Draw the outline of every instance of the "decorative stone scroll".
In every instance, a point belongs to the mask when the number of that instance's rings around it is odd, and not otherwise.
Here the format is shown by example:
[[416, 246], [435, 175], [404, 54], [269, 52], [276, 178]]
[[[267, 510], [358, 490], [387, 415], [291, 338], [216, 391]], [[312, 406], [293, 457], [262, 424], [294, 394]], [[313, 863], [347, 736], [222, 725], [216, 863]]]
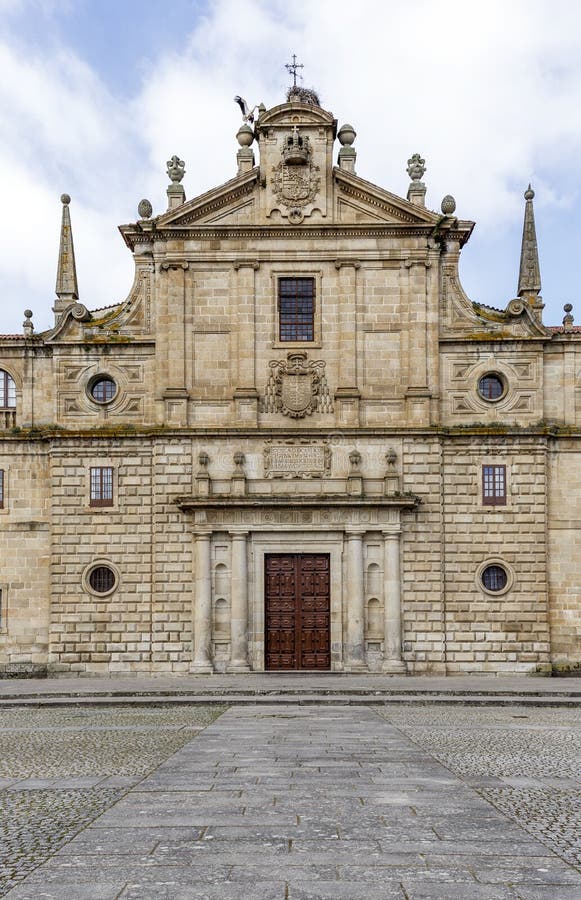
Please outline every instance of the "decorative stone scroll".
[[331, 469], [331, 449], [327, 441], [318, 444], [295, 442], [297, 441], [275, 442], [267, 441], [264, 451], [264, 458], [265, 476], [269, 478], [306, 478], [321, 477], [330, 473]]
[[321, 360], [308, 361], [306, 351], [292, 351], [287, 354], [287, 360], [273, 360], [268, 363], [271, 370], [262, 404], [262, 412], [279, 412], [292, 418], [302, 418], [315, 412], [333, 412], [333, 405], [325, 374], [325, 362]]

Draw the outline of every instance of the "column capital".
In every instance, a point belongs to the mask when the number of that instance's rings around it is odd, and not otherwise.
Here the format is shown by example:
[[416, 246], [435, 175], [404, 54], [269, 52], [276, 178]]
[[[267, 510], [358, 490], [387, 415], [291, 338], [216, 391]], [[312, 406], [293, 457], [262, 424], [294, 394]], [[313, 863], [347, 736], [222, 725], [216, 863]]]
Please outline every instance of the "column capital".
[[358, 527], [345, 527], [344, 531], [346, 538], [350, 540], [358, 538], [362, 539], [365, 534], [369, 529], [365, 527]]
[[213, 533], [212, 529], [194, 529], [193, 534], [197, 541], [198, 540], [210, 539]]
[[232, 540], [243, 540], [247, 538], [250, 533], [249, 530], [242, 530], [238, 531], [230, 530], [228, 532]]
[[381, 532], [385, 539], [395, 539], [399, 540], [402, 533], [401, 526], [396, 528], [386, 529], [382, 529]]

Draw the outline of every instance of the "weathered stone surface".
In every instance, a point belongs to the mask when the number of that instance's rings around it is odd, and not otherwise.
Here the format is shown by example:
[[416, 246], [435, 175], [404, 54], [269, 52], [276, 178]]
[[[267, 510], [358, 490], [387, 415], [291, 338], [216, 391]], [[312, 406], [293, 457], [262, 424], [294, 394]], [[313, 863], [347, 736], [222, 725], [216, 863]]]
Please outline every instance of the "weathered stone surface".
[[[8, 895], [17, 898], [72, 896], [107, 900], [109, 896], [227, 900], [246, 895], [267, 900], [368, 898], [460, 898], [467, 900], [569, 899], [581, 890], [579, 869], [555, 840], [550, 826], [561, 827], [557, 805], [549, 806], [546, 832], [531, 830], [529, 818], [519, 818], [518, 803], [507, 814], [486, 800], [487, 787], [467, 787], [462, 774], [467, 763], [502, 781], [533, 766], [542, 785], [544, 776], [555, 782], [549, 756], [556, 747], [566, 770], [574, 758], [580, 715], [574, 710], [561, 710], [560, 730], [554, 729], [552, 711], [528, 709], [529, 724], [514, 719], [510, 709], [393, 708], [397, 727], [376, 711], [361, 707], [291, 707], [283, 703], [266, 707], [234, 707], [194, 737], [127, 793], [101, 797], [103, 806], [112, 805], [46, 861]], [[456, 735], [470, 732], [465, 752], [445, 752], [444, 734], [453, 748]], [[107, 712], [108, 735], [118, 715], [124, 735], [130, 735], [127, 712]], [[531, 736], [543, 735], [548, 752], [538, 760]], [[85, 713], [78, 734], [91, 729], [91, 718], [105, 715], [92, 711]], [[148, 714], [148, 727], [163, 719], [169, 715], [162, 710]], [[46, 790], [40, 792], [66, 801], [71, 791]], [[233, 771], [240, 777], [240, 788], [226, 787]], [[211, 825], [215, 818], [236, 819], [237, 825]], [[71, 768], [92, 768], [87, 758], [71, 762]], [[25, 790], [19, 793], [24, 807], [36, 793]], [[41, 744], [35, 745], [36, 770], [42, 765]], [[574, 792], [573, 779], [565, 777], [562, 792]], [[511, 747], [510, 775], [506, 777], [506, 747]], [[207, 783], [204, 791], [196, 781], [202, 768]], [[12, 727], [9, 733], [16, 744], [23, 734]], [[34, 722], [29, 712], [21, 712], [22, 724]], [[185, 783], [191, 771], [197, 773], [189, 791]], [[75, 730], [68, 724], [69, 743], [74, 746]], [[271, 781], [259, 773], [285, 774]], [[555, 738], [563, 732], [571, 738], [567, 744]], [[525, 784], [518, 790], [528, 797], [531, 788]], [[462, 799], [464, 811], [459, 813], [455, 795]], [[98, 797], [99, 786], [83, 790]], [[175, 825], [172, 811], [187, 824]], [[14, 788], [3, 792], [6, 797], [18, 793]], [[544, 804], [538, 799], [539, 819]]]
[[[528, 189], [518, 296], [503, 312], [470, 302], [459, 282], [459, 257], [474, 223], [455, 217], [453, 199], [446, 196], [443, 216], [426, 207], [422, 156], [411, 156], [408, 201], [355, 175], [354, 129], [342, 130], [337, 167], [333, 153], [337, 124], [331, 112], [295, 99], [261, 112], [256, 124], [258, 166], [249, 147], [239, 150], [237, 177], [186, 203], [179, 156], [170, 158], [169, 210], [151, 219], [149, 202], [140, 203], [140, 221], [120, 228], [135, 263], [135, 280], [126, 300], [90, 312], [79, 299], [67, 194], [63, 211], [54, 329], [36, 334], [27, 313], [24, 335], [0, 337], [0, 363], [5, 395], [0, 401], [0, 593], [0, 674], [15, 675], [221, 672], [265, 669], [265, 556], [274, 553], [328, 553], [331, 573], [329, 639], [332, 671], [441, 674], [482, 672], [530, 674], [581, 665], [581, 529], [579, 525], [580, 336], [568, 312], [562, 329], [543, 326], [532, 190]], [[281, 326], [279, 287], [284, 278], [312, 287], [313, 315], [296, 306], [287, 334]], [[490, 506], [483, 498], [483, 465], [505, 466], [505, 502]], [[112, 469], [111, 504], [91, 504], [91, 469]], [[505, 568], [507, 589], [486, 590], [480, 577], [488, 564]], [[112, 590], [94, 591], [90, 582], [94, 566], [113, 572]], [[488, 374], [501, 386], [498, 397], [483, 396], [479, 381]], [[112, 395], [100, 398], [93, 389], [98, 378], [108, 379]]]

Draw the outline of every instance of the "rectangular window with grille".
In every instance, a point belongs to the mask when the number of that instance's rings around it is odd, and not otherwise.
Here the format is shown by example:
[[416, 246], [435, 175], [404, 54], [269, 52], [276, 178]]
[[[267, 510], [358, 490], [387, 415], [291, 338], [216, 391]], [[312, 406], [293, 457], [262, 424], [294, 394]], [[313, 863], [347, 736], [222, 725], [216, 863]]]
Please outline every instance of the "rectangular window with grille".
[[315, 284], [315, 279], [311, 277], [287, 277], [279, 279], [279, 341], [306, 342], [314, 340]]
[[90, 469], [90, 506], [95, 507], [102, 507], [113, 506], [113, 467], [96, 467]]
[[482, 467], [482, 501], [484, 505], [506, 505], [507, 501], [506, 482], [506, 465], [486, 465]]
[[5, 474], [4, 470], [0, 470], [0, 509], [4, 509], [5, 497]]

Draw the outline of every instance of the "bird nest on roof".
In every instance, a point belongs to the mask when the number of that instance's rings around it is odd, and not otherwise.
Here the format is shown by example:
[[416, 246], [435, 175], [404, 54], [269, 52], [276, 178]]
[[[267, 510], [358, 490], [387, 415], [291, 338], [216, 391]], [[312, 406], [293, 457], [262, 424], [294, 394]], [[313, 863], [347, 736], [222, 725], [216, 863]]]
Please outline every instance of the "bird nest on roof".
[[296, 102], [319, 106], [320, 106], [320, 102], [318, 94], [313, 89], [296, 86], [291, 86], [287, 92], [287, 102]]

